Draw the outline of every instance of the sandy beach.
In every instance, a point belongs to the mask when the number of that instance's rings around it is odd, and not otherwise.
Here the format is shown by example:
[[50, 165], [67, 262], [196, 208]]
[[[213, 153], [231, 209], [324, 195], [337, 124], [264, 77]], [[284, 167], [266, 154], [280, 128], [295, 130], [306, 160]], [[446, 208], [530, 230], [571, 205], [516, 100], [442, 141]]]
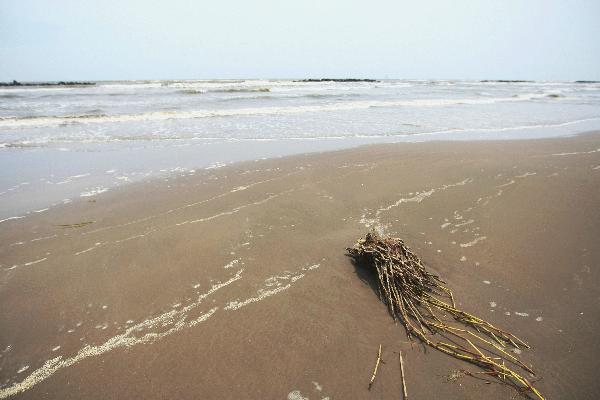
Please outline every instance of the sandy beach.
[[[344, 250], [372, 228], [400, 237], [452, 288], [459, 306], [525, 339], [532, 346], [520, 356], [538, 372], [536, 385], [547, 399], [596, 399], [600, 389], [597, 372], [600, 368], [600, 212], [600, 132], [571, 137], [535, 140], [405, 143], [367, 146], [348, 150], [239, 163], [195, 174], [136, 183], [21, 218], [0, 222], [0, 398], [29, 399], [355, 399], [399, 399], [402, 391], [396, 352], [404, 352], [408, 397], [418, 399], [513, 399], [515, 390], [455, 373], [473, 367], [407, 340], [404, 328], [393, 321], [377, 295], [374, 276], [352, 265]], [[372, 389], [367, 390], [379, 344], [383, 344], [383, 361]]]

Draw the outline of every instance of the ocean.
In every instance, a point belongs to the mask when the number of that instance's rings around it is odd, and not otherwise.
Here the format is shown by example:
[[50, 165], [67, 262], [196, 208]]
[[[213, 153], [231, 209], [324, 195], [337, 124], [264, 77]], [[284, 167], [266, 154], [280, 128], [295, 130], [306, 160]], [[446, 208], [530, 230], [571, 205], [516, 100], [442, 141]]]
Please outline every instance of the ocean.
[[154, 80], [150, 81], [102, 81], [93, 86], [69, 87], [0, 87], [0, 220], [25, 217], [80, 198], [99, 196], [116, 187], [144, 180], [194, 174], [206, 168], [218, 168], [233, 162], [347, 148], [365, 144], [434, 140], [509, 139], [562, 136], [600, 128], [600, 84], [565, 82], [497, 82], [430, 80], [386, 80], [374, 82], [296, 82], [289, 80]]

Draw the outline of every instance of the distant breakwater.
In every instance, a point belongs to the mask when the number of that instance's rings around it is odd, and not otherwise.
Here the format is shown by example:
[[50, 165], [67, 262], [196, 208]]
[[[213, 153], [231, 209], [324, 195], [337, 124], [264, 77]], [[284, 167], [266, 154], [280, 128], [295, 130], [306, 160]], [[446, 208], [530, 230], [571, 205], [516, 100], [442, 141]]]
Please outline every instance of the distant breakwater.
[[59, 86], [61, 87], [82, 86], [93, 86], [97, 84], [95, 82], [83, 81], [69, 81], [47, 82], [19, 82], [15, 80], [11, 82], [0, 82], [0, 87], [55, 87]]

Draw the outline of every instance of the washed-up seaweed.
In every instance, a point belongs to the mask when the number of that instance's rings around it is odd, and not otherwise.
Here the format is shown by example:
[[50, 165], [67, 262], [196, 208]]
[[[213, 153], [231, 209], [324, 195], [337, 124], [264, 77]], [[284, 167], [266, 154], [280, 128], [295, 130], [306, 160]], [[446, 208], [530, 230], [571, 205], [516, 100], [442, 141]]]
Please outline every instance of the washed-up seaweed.
[[453, 294], [440, 277], [428, 271], [422, 261], [401, 239], [381, 236], [375, 232], [370, 232], [347, 251], [359, 266], [372, 270], [377, 274], [380, 299], [388, 306], [390, 314], [405, 327], [408, 337], [417, 339], [424, 344], [451, 356], [482, 368], [477, 372], [464, 371], [469, 375], [510, 385], [526, 395], [544, 399], [542, 395], [524, 375], [529, 374], [535, 376], [534, 371], [516, 356], [510, 353], [511, 349], [529, 348], [528, 344], [508, 331], [500, 329], [488, 322], [456, 307]]

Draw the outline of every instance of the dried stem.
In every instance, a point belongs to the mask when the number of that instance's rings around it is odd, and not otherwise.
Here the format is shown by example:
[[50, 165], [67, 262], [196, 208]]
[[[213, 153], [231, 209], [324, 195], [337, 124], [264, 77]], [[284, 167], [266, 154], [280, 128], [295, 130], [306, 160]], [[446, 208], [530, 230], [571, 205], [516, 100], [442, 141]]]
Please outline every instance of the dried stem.
[[[415, 337], [425, 344], [451, 356], [478, 366], [484, 370], [488, 376], [494, 377], [500, 382], [513, 386], [522, 393], [534, 395], [541, 400], [545, 400], [540, 392], [520, 373], [514, 370], [512, 366], [533, 374], [533, 370], [507, 351], [506, 346], [530, 348], [527, 344], [512, 333], [498, 328], [486, 321], [471, 314], [456, 308], [452, 292], [441, 278], [427, 271], [424, 264], [405, 244], [401, 239], [385, 237], [380, 237], [376, 232], [370, 232], [352, 247], [347, 249], [356, 262], [376, 271], [378, 278], [380, 299], [386, 303], [393, 318], [403, 324], [409, 338]], [[454, 319], [455, 325], [443, 321], [443, 315], [448, 315]], [[373, 384], [380, 359], [380, 354], [369, 387]], [[435, 340], [437, 336], [445, 337], [450, 343]]]
[[403, 394], [403, 398], [404, 400], [408, 400], [405, 378], [404, 366], [402, 354], [402, 350], [399, 353], [399, 358], [401, 374], [402, 384]]
[[369, 384], [368, 389], [370, 390], [372, 385], [373, 385], [378, 369], [381, 359], [382, 346], [380, 343], [379, 348], [378, 355], [373, 373]]

